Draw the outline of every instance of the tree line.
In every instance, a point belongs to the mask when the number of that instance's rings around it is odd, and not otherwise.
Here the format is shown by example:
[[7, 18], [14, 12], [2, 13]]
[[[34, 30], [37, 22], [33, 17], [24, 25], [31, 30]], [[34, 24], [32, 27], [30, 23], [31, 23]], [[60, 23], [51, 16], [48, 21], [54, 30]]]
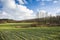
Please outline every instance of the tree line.
[[30, 26], [60, 26], [60, 16], [51, 16], [51, 17], [39, 18], [26, 20], [25, 20], [20, 21], [22, 20], [19, 21], [10, 19], [0, 19], [0, 23], [34, 23]]

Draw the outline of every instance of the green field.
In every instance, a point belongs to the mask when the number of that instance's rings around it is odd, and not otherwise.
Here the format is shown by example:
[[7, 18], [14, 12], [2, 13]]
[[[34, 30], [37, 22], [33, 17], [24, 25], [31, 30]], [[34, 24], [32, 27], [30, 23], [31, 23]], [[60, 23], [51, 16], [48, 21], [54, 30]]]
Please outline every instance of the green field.
[[18, 25], [20, 27], [32, 27], [30, 25], [33, 23], [3, 23], [5, 24], [0, 24], [0, 29], [15, 29], [17, 27], [18, 29]]
[[[36, 27], [30, 28], [32, 27], [28, 28], [16, 28], [13, 26], [21, 25], [23, 25], [19, 23], [17, 24], [0, 24], [0, 40], [60, 40], [60, 27], [37, 27], [35, 28]], [[26, 25], [25, 23], [24, 25]]]

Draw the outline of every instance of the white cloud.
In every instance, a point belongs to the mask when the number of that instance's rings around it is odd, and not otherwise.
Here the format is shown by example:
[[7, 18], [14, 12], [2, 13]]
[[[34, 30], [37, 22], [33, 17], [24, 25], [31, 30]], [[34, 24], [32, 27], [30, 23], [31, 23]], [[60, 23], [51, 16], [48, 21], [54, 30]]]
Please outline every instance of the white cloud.
[[54, 1], [52, 0], [35, 0], [38, 1]]
[[27, 4], [29, 3], [25, 0], [23, 0], [25, 4]]
[[41, 5], [44, 6], [45, 4], [46, 3], [42, 2]]
[[23, 0], [18, 0], [20, 4], [24, 4]]
[[55, 8], [56, 12], [57, 13], [55, 14], [60, 16], [60, 6], [59, 8]]
[[56, 0], [54, 1], [52, 2], [54, 3], [58, 3], [58, 1]]
[[14, 1], [15, 0], [2, 0], [3, 6], [4, 8], [8, 7], [7, 8], [11, 9], [16, 7], [16, 5]]
[[46, 11], [44, 10], [40, 10], [39, 12], [39, 16], [38, 14], [39, 18], [47, 17], [48, 15]]
[[25, 0], [16, 0], [19, 1], [19, 4], [27, 4], [29, 3]]
[[46, 13], [46, 11], [44, 10], [40, 10], [40, 12]]
[[56, 12], [56, 13], [60, 12], [60, 8], [55, 8]]
[[[21, 5], [17, 5], [14, 0], [2, 0], [3, 6], [3, 11], [0, 12], [0, 16], [1, 14], [0, 18], [7, 18], [17, 20], [30, 19], [35, 18], [35, 14], [34, 14], [33, 10], [28, 9], [27, 7], [20, 4]], [[21, 2], [23, 0], [18, 0], [21, 1], [19, 2], [23, 4], [25, 3]]]
[[54, 1], [52, 0], [41, 0], [44, 1]]
[[10, 19], [14, 19], [12, 18], [14, 17], [5, 12], [0, 12], [0, 19], [8, 19], [6, 18]]
[[54, 9], [54, 12], [51, 12], [51, 10], [47, 11], [49, 10], [41, 10], [38, 12], [42, 13], [40, 15], [40, 17], [47, 16], [56, 16], [57, 10], [56, 8], [56, 12]]

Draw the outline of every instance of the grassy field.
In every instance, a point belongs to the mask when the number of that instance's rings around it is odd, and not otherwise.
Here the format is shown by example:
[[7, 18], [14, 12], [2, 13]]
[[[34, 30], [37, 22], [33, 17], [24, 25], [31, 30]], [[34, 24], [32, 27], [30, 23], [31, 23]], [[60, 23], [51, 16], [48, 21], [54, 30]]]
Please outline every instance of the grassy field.
[[[22, 27], [28, 27], [33, 23], [3, 23], [5, 24], [0, 24], [0, 29], [13, 29], [17, 28]], [[19, 26], [20, 27], [18, 27], [18, 26]]]
[[[15, 28], [13, 27], [17, 25], [23, 25], [19, 23], [18, 24], [0, 24], [0, 40], [60, 40], [60, 27], [40, 27], [34, 28], [36, 27], [30, 28], [32, 27], [28, 28]], [[15, 25], [13, 26], [11, 25]], [[25, 25], [26, 25], [26, 24], [25, 23]]]

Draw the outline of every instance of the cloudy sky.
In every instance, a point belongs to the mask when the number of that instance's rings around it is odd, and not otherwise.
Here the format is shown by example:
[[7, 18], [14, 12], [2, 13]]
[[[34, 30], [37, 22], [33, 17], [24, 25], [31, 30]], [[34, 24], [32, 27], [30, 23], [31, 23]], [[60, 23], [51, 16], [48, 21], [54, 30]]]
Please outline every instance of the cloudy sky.
[[0, 0], [0, 19], [7, 18], [5, 19], [9, 18], [8, 19], [20, 20], [29, 19], [36, 18], [36, 14], [37, 12], [42, 10], [48, 12], [49, 14], [56, 15], [56, 13], [60, 12], [60, 0]]

